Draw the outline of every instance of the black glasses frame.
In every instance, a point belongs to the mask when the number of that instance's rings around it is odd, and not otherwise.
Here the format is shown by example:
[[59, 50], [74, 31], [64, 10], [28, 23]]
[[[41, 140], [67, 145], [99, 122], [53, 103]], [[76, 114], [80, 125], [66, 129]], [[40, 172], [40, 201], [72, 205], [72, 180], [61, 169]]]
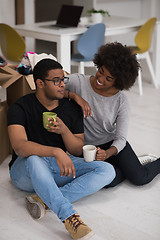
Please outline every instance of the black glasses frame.
[[62, 79], [57, 78], [50, 80], [52, 79], [47, 79], [45, 78], [41, 80], [45, 81], [49, 81], [53, 82], [55, 86], [57, 86], [61, 84], [61, 82], [65, 82], [63, 83], [66, 84], [69, 82], [69, 77], [65, 77], [67, 76], [63, 77]]

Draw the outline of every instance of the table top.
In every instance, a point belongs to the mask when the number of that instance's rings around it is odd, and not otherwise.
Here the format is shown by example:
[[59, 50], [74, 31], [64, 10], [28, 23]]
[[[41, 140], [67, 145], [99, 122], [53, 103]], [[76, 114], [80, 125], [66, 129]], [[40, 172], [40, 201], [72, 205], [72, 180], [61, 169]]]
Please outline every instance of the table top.
[[[68, 35], [73, 36], [79, 34], [81, 34], [86, 31], [88, 25], [92, 25], [92, 24], [89, 20], [89, 18], [82, 18], [82, 20], [79, 25], [79, 26], [75, 28], [55, 29], [51, 27], [45, 27], [43, 26], [55, 24], [55, 21], [50, 21], [34, 23], [30, 24], [14, 25], [13, 27], [17, 30], [21, 31], [21, 35], [26, 35], [27, 32], [31, 34], [34, 33], [39, 33], [48, 34], [56, 36], [63, 36]], [[133, 32], [133, 28], [136, 28], [141, 26], [147, 20], [141, 19], [129, 18], [114, 16], [110, 16], [112, 17], [104, 17], [103, 22], [105, 23], [106, 27], [106, 34], [109, 35], [113, 33], [114, 31], [117, 35], [116, 31], [120, 31], [126, 29], [131, 29]]]

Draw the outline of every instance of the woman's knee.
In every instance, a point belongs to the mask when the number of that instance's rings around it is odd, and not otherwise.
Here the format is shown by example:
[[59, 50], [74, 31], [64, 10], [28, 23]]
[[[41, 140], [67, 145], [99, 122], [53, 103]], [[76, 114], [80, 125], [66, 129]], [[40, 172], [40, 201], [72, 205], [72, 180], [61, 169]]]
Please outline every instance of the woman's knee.
[[137, 186], [139, 186], [149, 183], [148, 179], [145, 178], [145, 177], [138, 175], [135, 174], [133, 177], [128, 179], [131, 183]]

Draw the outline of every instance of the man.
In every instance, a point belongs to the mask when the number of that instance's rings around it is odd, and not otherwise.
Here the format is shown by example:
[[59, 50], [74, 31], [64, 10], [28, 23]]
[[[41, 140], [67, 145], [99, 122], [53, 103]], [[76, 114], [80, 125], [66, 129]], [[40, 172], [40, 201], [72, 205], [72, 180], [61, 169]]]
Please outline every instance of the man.
[[[71, 203], [85, 196], [92, 194], [111, 182], [115, 176], [115, 172], [112, 166], [106, 162], [95, 161], [87, 163], [83, 158], [75, 157], [82, 155], [82, 146], [84, 145], [83, 122], [82, 112], [80, 107], [76, 103], [63, 98], [65, 90], [65, 83], [68, 79], [64, 75], [61, 65], [56, 61], [49, 59], [44, 59], [36, 64], [33, 71], [33, 75], [36, 86], [36, 90], [35, 94], [30, 94], [21, 98], [9, 108], [8, 115], [8, 130], [10, 139], [13, 149], [13, 156], [9, 165], [10, 169], [10, 174], [13, 184], [19, 189], [30, 192], [35, 192], [37, 195], [26, 196], [27, 207], [32, 217], [39, 219], [42, 216], [41, 207], [44, 203], [53, 211], [64, 224], [73, 239], [88, 239], [93, 235], [93, 231], [82, 221]], [[49, 119], [50, 123], [47, 131], [43, 126], [42, 113], [48, 111], [57, 113], [56, 123], [52, 118]], [[67, 154], [66, 151], [70, 153], [71, 155]]]

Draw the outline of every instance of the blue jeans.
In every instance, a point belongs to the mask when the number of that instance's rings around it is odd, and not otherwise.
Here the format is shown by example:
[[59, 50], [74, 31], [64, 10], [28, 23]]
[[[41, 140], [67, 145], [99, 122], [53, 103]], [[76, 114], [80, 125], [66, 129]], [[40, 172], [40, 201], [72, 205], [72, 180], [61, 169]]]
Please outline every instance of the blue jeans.
[[112, 165], [108, 163], [99, 161], [88, 162], [90, 163], [85, 162], [83, 158], [80, 158], [69, 155], [75, 167], [76, 173], [76, 177], [74, 180], [72, 176], [68, 177], [64, 176], [60, 176], [60, 169], [54, 157], [41, 157], [34, 155], [27, 158], [18, 157], [11, 167], [10, 173], [11, 179], [14, 185], [18, 188], [25, 191], [32, 192], [36, 192], [38, 195], [53, 212], [57, 214], [58, 218], [63, 221], [72, 215], [76, 213], [71, 203], [84, 197], [96, 192], [105, 186], [111, 183], [115, 176], [115, 171]]

